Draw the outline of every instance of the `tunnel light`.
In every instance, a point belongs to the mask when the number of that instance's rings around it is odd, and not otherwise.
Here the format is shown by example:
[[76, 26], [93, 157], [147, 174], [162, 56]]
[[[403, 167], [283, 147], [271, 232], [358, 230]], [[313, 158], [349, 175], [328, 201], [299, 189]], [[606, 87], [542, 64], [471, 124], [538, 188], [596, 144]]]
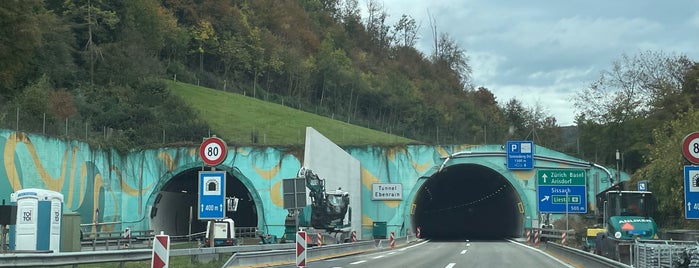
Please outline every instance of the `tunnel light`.
[[186, 190], [181, 190], [182, 193], [188, 193], [188, 191]]

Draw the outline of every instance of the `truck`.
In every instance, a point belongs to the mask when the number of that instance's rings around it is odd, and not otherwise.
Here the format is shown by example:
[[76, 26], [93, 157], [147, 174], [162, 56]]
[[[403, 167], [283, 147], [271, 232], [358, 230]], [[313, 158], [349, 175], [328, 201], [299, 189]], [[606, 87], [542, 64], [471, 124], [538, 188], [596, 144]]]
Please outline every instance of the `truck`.
[[238, 244], [237, 238], [235, 236], [235, 225], [233, 220], [229, 218], [226, 218], [221, 220], [216, 220], [211, 224], [207, 224], [207, 228], [205, 236], [204, 246], [209, 246], [211, 241], [211, 231], [210, 227], [213, 225], [213, 232], [214, 246], [234, 246]]
[[302, 167], [297, 174], [297, 178], [304, 178], [309, 192], [311, 203], [299, 211], [290, 209], [285, 221], [285, 232], [282, 241], [287, 242], [292, 242], [295, 238], [295, 232], [299, 229], [306, 231], [313, 242], [313, 244], [317, 244], [317, 234], [321, 233], [325, 244], [341, 243], [349, 241], [351, 232], [351, 216], [350, 197], [348, 192], [344, 191], [340, 188], [332, 191], [326, 191], [325, 179], [322, 179], [310, 169]]
[[[590, 228], [589, 231], [597, 232], [594, 243], [588, 243], [594, 246], [594, 253], [612, 259], [629, 264], [632, 255], [633, 245], [636, 240], [646, 240], [657, 239], [658, 228], [652, 216], [655, 210], [655, 201], [651, 192], [647, 191], [635, 191], [623, 190], [623, 184], [617, 184], [596, 195], [598, 213], [601, 212], [600, 217], [603, 229]], [[593, 234], [588, 231], [588, 237]]]

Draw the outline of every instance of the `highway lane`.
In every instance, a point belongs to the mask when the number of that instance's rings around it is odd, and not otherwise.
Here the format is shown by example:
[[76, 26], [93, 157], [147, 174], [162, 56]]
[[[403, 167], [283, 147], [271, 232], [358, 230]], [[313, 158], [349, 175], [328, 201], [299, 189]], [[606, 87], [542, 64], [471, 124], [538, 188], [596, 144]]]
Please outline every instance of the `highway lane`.
[[[319, 268], [349, 268], [372, 267], [401, 267], [405, 268], [422, 267], [438, 268], [477, 267], [517, 267], [524, 268], [529, 267], [548, 268], [572, 267], [537, 249], [526, 246], [519, 243], [505, 240], [489, 241], [425, 241], [390, 250], [385, 249], [352, 256], [308, 262], [306, 267]], [[296, 267], [293, 265], [281, 267]]]

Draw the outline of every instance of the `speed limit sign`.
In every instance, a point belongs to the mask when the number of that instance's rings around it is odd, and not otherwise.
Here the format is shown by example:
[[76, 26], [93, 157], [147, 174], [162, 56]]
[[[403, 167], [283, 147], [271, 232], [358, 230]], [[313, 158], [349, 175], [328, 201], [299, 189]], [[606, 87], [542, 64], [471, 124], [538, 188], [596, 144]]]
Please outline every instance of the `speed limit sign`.
[[209, 166], [214, 166], [218, 165], [224, 161], [226, 157], [227, 151], [227, 146], [225, 142], [221, 139], [216, 137], [212, 137], [206, 139], [201, 145], [199, 151], [200, 156], [205, 164]]
[[684, 157], [689, 161], [694, 164], [699, 164], [699, 132], [695, 132], [688, 135], [684, 138], [682, 149]]

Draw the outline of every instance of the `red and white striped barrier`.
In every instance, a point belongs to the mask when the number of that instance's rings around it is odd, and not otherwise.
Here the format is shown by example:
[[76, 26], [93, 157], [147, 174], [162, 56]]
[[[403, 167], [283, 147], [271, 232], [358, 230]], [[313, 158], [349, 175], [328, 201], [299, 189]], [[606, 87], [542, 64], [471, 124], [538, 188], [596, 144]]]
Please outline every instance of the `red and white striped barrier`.
[[564, 245], [565, 245], [566, 241], [566, 236], [567, 236], [566, 232], [562, 232], [561, 237], [561, 244]]
[[357, 242], [357, 240], [356, 231], [352, 231], [351, 236], [351, 241], [353, 242]]
[[416, 238], [420, 239], [421, 237], [421, 228], [419, 225], [416, 229]]
[[323, 245], [323, 240], [322, 233], [318, 232], [317, 235], [317, 246], [319, 247]]
[[307, 237], [306, 232], [302, 231], [298, 231], [296, 235], [296, 265], [299, 267], [305, 267], [306, 265], [306, 261], [307, 253], [306, 249], [307, 247], [307, 243], [306, 239]]
[[130, 228], [125, 228], [124, 231], [124, 236], [125, 240], [126, 240], [124, 244], [124, 248], [129, 248], [130, 236]]
[[169, 267], [169, 258], [170, 242], [170, 238], [168, 235], [164, 235], [162, 231], [161, 234], [155, 236], [153, 246], [153, 251], [152, 255], [151, 268], [165, 268]]
[[394, 232], [391, 232], [390, 235], [390, 247], [393, 249], [395, 247], [395, 243]]
[[539, 230], [535, 230], [534, 233], [534, 246], [538, 247], [539, 246], [540, 238], [540, 232]]
[[528, 229], [526, 231], [526, 240], [528, 245], [531, 245], [531, 231], [532, 230]]

